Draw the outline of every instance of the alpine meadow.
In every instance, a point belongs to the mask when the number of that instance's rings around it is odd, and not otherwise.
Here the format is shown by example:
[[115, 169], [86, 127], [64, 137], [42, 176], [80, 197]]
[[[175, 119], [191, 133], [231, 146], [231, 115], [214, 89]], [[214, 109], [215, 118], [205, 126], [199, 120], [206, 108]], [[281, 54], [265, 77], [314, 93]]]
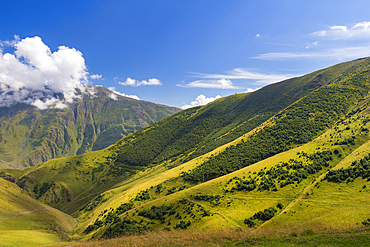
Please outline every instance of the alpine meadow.
[[260, 246], [364, 246], [369, 244], [370, 204], [370, 56], [325, 68], [306, 75], [292, 78], [268, 85], [256, 91], [223, 97], [209, 103], [183, 110], [117, 95], [111, 97], [112, 92], [102, 87], [89, 86], [91, 93], [84, 93], [65, 109], [51, 108], [44, 110], [24, 103], [0, 108], [0, 243], [5, 246]]

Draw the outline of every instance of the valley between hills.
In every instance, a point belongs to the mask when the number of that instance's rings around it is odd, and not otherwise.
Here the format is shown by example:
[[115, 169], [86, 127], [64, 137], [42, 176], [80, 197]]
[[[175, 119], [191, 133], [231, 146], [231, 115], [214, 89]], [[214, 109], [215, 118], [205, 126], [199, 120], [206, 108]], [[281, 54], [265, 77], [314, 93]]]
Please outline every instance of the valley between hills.
[[44, 112], [25, 106], [13, 108], [1, 108], [0, 147], [3, 163], [0, 175], [0, 242], [6, 246], [184, 246], [234, 246], [250, 244], [256, 246], [326, 246], [331, 244], [337, 246], [362, 246], [369, 243], [370, 237], [366, 231], [370, 225], [370, 58], [363, 58], [329, 67], [304, 76], [290, 79], [269, 85], [255, 92], [228, 96], [205, 105], [184, 110], [123, 98], [117, 101], [109, 97], [109, 92], [101, 87], [96, 98], [86, 97], [63, 111], [51, 109]]

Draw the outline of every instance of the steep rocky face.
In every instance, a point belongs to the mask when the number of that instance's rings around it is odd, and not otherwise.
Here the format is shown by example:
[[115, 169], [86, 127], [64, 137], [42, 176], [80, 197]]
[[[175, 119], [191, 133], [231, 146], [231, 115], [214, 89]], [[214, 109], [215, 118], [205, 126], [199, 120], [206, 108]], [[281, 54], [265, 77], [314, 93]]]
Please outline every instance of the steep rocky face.
[[0, 161], [14, 167], [22, 167], [33, 166], [52, 158], [62, 157], [82, 154], [88, 152], [102, 149], [114, 143], [123, 137], [181, 110], [180, 109], [118, 96], [111, 98], [112, 92], [102, 87], [95, 87], [95, 95], [85, 94], [82, 99], [76, 101], [67, 108], [59, 109], [52, 108], [44, 110], [25, 104], [20, 104], [10, 107], [0, 108]]

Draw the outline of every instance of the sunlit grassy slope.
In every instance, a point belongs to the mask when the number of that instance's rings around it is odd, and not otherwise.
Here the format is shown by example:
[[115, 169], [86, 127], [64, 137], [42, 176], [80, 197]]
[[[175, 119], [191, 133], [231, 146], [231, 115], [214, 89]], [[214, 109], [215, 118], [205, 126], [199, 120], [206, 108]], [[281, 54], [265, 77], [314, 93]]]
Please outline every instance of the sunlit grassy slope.
[[41, 203], [31, 198], [26, 194], [16, 185], [0, 178], [0, 242], [2, 246], [39, 246], [42, 244], [52, 243], [58, 241], [63, 241], [71, 239], [73, 231], [78, 222], [74, 218], [51, 207]]
[[[99, 200], [91, 202], [78, 216], [86, 222], [80, 225], [78, 230], [81, 234], [88, 232], [88, 238], [94, 233], [94, 237], [116, 235], [121, 232], [135, 232], [147, 229], [210, 229], [222, 227], [232, 228], [247, 227], [248, 218], [252, 221], [252, 227], [267, 227], [274, 222], [279, 222], [279, 218], [291, 216], [292, 220], [281, 220], [283, 228], [303, 228], [305, 223], [296, 218], [302, 225], [294, 224], [295, 207], [301, 206], [297, 201], [308, 197], [320, 201], [310, 190], [313, 182], [335, 166], [344, 158], [351, 154], [358, 148], [366, 149], [368, 138], [368, 98], [366, 89], [369, 85], [367, 77], [357, 77], [355, 81], [353, 75], [360, 75], [367, 70], [367, 65], [345, 73], [330, 85], [318, 89], [312, 94], [292, 105], [254, 131], [212, 152], [162, 173], [166, 163], [139, 173], [135, 177], [117, 185], [117, 188], [104, 193]], [[250, 150], [245, 150], [241, 153], [231, 151], [244, 146], [269, 132], [273, 133], [268, 138], [276, 138], [276, 133], [285, 136], [278, 131], [274, 133], [274, 127], [278, 130], [285, 126], [288, 120], [303, 114], [308, 117], [305, 121], [319, 122], [312, 127], [295, 129], [296, 134], [287, 128], [287, 136], [297, 135], [298, 140], [294, 138], [283, 147], [282, 152], [278, 150], [251, 164], [245, 161], [241, 167], [224, 170], [215, 165], [209, 172], [221, 169], [214, 179], [196, 180], [196, 183], [181, 176], [183, 172], [191, 173], [195, 169], [209, 164], [220, 157], [233, 157], [234, 163]], [[359, 205], [354, 208], [350, 198], [344, 192], [338, 194], [344, 201], [336, 202], [334, 197], [326, 199], [339, 206], [347, 201], [348, 206], [343, 212], [351, 211], [353, 216], [352, 220], [345, 220], [346, 215], [340, 215], [339, 210], [336, 217], [344, 217], [341, 223], [332, 220], [328, 208], [313, 207], [322, 218], [313, 218], [321, 224], [307, 224], [304, 228], [314, 228], [315, 230], [351, 228], [362, 226], [361, 222], [366, 220], [367, 196], [366, 190], [358, 195]], [[259, 218], [258, 213], [273, 207], [273, 217]], [[272, 176], [279, 169], [290, 174], [278, 179]], [[238, 185], [255, 180], [255, 188], [249, 189]], [[118, 207], [122, 204], [133, 207], [122, 214]], [[305, 205], [305, 210], [301, 209], [303, 215], [309, 217], [306, 211], [315, 212]], [[325, 102], [313, 100], [323, 92], [327, 95], [320, 99]], [[326, 182], [330, 188], [334, 186], [349, 186], [346, 184], [334, 184]], [[326, 209], [329, 212], [326, 219], [323, 213]], [[90, 224], [94, 230], [86, 231]], [[308, 139], [318, 136], [311, 143]], [[305, 140], [299, 140], [300, 136], [305, 136]], [[355, 195], [355, 189], [348, 192]], [[222, 168], [229, 163], [221, 163]], [[359, 186], [363, 186], [365, 182], [360, 182]], [[315, 128], [321, 124], [323, 128]], [[278, 223], [273, 226], [278, 229]], [[305, 105], [310, 103], [319, 105]], [[325, 193], [330, 193], [330, 189]]]
[[[320, 182], [319, 188], [312, 182], [322, 178], [327, 171], [343, 165], [347, 166], [352, 163], [354, 155], [358, 159], [370, 153], [369, 136], [366, 132], [362, 132], [363, 120], [370, 118], [363, 115], [355, 121], [351, 120], [341, 123], [327, 131], [310, 143], [282, 153], [227, 175], [198, 185], [184, 183], [189, 188], [167, 195], [169, 189], [173, 187], [179, 188], [184, 185], [183, 181], [170, 180], [184, 170], [188, 170], [198, 162], [194, 160], [160, 175], [153, 172], [150, 180], [139, 179], [132, 183], [130, 188], [126, 185], [105, 193], [104, 197], [109, 198], [108, 202], [97, 206], [94, 212], [95, 217], [91, 218], [85, 225], [80, 225], [81, 231], [98, 219], [105, 220], [102, 216], [96, 218], [97, 214], [111, 208], [115, 209], [122, 203], [127, 203], [136, 197], [139, 191], [149, 189], [150, 199], [142, 201], [133, 201], [138, 212], [157, 206], [176, 204], [176, 214], [172, 215], [165, 214], [165, 221], [138, 216], [135, 209], [128, 212], [127, 217], [139, 223], [143, 218], [144, 223], [155, 229], [173, 228], [182, 221], [191, 221], [190, 229], [216, 229], [220, 227], [229, 228], [246, 228], [245, 219], [251, 217], [257, 212], [273, 206], [278, 210], [274, 218], [267, 222], [256, 220], [256, 227], [271, 228], [276, 231], [300, 231], [310, 229], [317, 231], [332, 229], [350, 229], [363, 227], [361, 222], [370, 217], [368, 211], [369, 201], [369, 192], [362, 187], [367, 184], [366, 180], [359, 178], [350, 183], [333, 184], [326, 181]], [[240, 191], [226, 192], [226, 190], [232, 188], [237, 178], [243, 179], [249, 176], [255, 177], [261, 171], [265, 171], [283, 162], [288, 162], [293, 159], [306, 160], [297, 153], [305, 152], [309, 154], [324, 151], [333, 151], [339, 150], [338, 155], [334, 155], [329, 166], [318, 172], [310, 175], [299, 183], [295, 182], [275, 191], [266, 190]], [[356, 145], [332, 145], [333, 141], [330, 135], [334, 136], [336, 142], [353, 136], [352, 129], [356, 137]], [[161, 182], [165, 188], [163, 192], [159, 194], [155, 192], [156, 188]], [[208, 216], [202, 216], [203, 210], [210, 212]], [[280, 209], [276, 208], [279, 202], [284, 206]], [[349, 126], [352, 131], [343, 131]], [[211, 198], [219, 195], [220, 199]], [[184, 199], [189, 200], [185, 203], [181, 203]], [[176, 217], [177, 212], [182, 218]], [[105, 232], [104, 226], [100, 231]], [[203, 199], [200, 199], [199, 195], [203, 195]], [[190, 207], [193, 202], [196, 206]]]
[[224, 98], [207, 105], [182, 111], [134, 133], [106, 149], [72, 157], [55, 159], [25, 170], [0, 170], [0, 176], [14, 182], [28, 194], [43, 202], [63, 211], [78, 219], [79, 223], [75, 230], [75, 237], [85, 239], [118, 236], [143, 232], [150, 230], [216, 230], [221, 228], [265, 231], [280, 234], [309, 230], [314, 232], [355, 229], [362, 229], [370, 219], [368, 210], [370, 203], [368, 177], [357, 174], [369, 174], [367, 163], [370, 152], [370, 102], [369, 57], [335, 66], [301, 77], [274, 84], [250, 94], [235, 95]]

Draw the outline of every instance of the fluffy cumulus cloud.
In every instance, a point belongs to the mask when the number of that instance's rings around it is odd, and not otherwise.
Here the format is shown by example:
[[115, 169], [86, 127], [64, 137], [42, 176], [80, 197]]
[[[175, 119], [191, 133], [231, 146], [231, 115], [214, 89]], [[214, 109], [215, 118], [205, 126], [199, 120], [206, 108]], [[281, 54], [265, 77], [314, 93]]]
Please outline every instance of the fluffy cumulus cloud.
[[121, 85], [128, 86], [132, 86], [136, 87], [140, 86], [155, 85], [162, 85], [162, 84], [159, 79], [154, 78], [147, 80], [149, 81], [144, 80], [140, 81], [130, 78], [127, 78], [125, 82], [117, 82]]
[[83, 56], [81, 52], [75, 49], [64, 46], [59, 46], [57, 51], [51, 52], [50, 48], [44, 44], [40, 37], [34, 37], [22, 39], [16, 38], [14, 41], [0, 42], [1, 47], [12, 46], [14, 49], [14, 54], [8, 53], [4, 53], [0, 49], [0, 107], [9, 106], [19, 103], [24, 103], [33, 105], [41, 109], [45, 109], [51, 106], [59, 108], [64, 108], [76, 98], [80, 97], [81, 93], [87, 92], [88, 74]]
[[96, 74], [91, 75], [89, 76], [90, 78], [95, 80], [102, 79], [102, 75]]
[[198, 96], [195, 101], [193, 101], [188, 105], [186, 105], [182, 106], [182, 109], [187, 109], [189, 108], [198, 106], [205, 105], [211, 102], [220, 98], [222, 97], [219, 95], [218, 95], [215, 97], [210, 97], [208, 98], [204, 95], [202, 94]]
[[117, 92], [115, 87], [109, 87], [108, 89], [113, 92], [110, 94], [110, 98], [112, 98], [114, 100], [118, 100], [118, 99], [117, 95], [130, 98], [138, 100], [140, 100], [140, 98], [138, 96], [134, 95], [127, 95], [124, 93]]

